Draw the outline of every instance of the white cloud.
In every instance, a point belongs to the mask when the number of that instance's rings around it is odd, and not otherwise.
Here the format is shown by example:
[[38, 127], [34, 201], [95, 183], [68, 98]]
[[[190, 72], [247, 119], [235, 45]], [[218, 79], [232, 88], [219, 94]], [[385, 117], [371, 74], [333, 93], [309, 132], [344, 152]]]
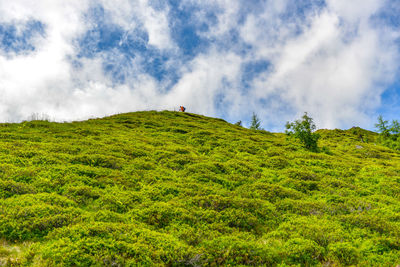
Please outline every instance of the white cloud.
[[214, 116], [218, 114], [215, 104], [215, 100], [218, 95], [224, 95], [228, 100], [230, 95], [234, 92], [235, 88], [226, 88], [223, 83], [237, 84], [237, 80], [240, 75], [241, 58], [233, 53], [221, 53], [211, 49], [209, 53], [200, 55], [194, 59], [184, 71], [182, 77], [172, 90], [169, 92], [164, 100], [164, 106], [169, 107], [179, 106], [183, 104], [189, 108], [188, 111]]
[[107, 12], [110, 12], [112, 21], [123, 28], [124, 30], [128, 32], [142, 25], [147, 32], [149, 39], [149, 45], [152, 45], [159, 49], [173, 49], [175, 45], [172, 40], [170, 35], [170, 31], [168, 23], [168, 13], [169, 11], [167, 6], [163, 9], [156, 9], [152, 7], [149, 1], [145, 0], [138, 0], [134, 1], [124, 0], [116, 0], [114, 1], [102, 0], [101, 3], [104, 8]]
[[[3, 111], [0, 115], [0, 121], [13, 121], [23, 119], [35, 112], [48, 114], [53, 118], [58, 120], [84, 118], [91, 116], [100, 116], [117, 112], [141, 109], [156, 105], [158, 103], [146, 100], [154, 96], [156, 86], [152, 80], [144, 74], [140, 74], [138, 69], [131, 69], [138, 74], [134, 81], [137, 85], [130, 89], [126, 86], [111, 88], [111, 83], [102, 70], [103, 58], [85, 59], [81, 60], [82, 67], [76, 70], [71, 66], [70, 58], [77, 53], [75, 40], [87, 30], [91, 25], [84, 21], [84, 14], [90, 6], [89, 1], [78, 0], [65, 2], [55, 1], [19, 1], [0, 2], [0, 23], [11, 23], [22, 28], [30, 20], [36, 20], [44, 23], [46, 32], [45, 36], [35, 41], [36, 51], [12, 56], [0, 55], [0, 89], [2, 97], [0, 104]], [[144, 1], [133, 3], [129, 1], [121, 1], [110, 3], [106, 0], [103, 7], [112, 14], [113, 20], [128, 31], [136, 26], [135, 15], [140, 14], [141, 22], [148, 31], [149, 37], [149, 44], [161, 49], [168, 49], [173, 46], [169, 33], [166, 18], [166, 11], [158, 12], [153, 9]]]
[[160, 49], [170, 49], [174, 47], [173, 41], [170, 36], [170, 28], [169, 30], [167, 15], [168, 17], [168, 9], [160, 11], [157, 11], [153, 8], [147, 4], [147, 1], [141, 0], [140, 2], [143, 12], [142, 17], [143, 15], [143, 20], [144, 26], [147, 31], [149, 35], [149, 44], [154, 46]]
[[[45, 24], [46, 32], [44, 37], [37, 38], [34, 42], [36, 50], [30, 53], [25, 53], [8, 57], [4, 55], [0, 57], [0, 77], [2, 101], [3, 108], [7, 111], [0, 115], [0, 120], [18, 120], [28, 116], [34, 112], [44, 112], [52, 109], [47, 106], [47, 100], [53, 99], [56, 94], [64, 95], [62, 84], [70, 84], [70, 66], [66, 59], [67, 55], [73, 53], [72, 39], [84, 31], [85, 27], [81, 20], [80, 16], [87, 7], [87, 2], [78, 0], [65, 2], [47, 1], [21, 1], [0, 2], [0, 12], [1, 22], [23, 24], [30, 20], [36, 20]], [[72, 88], [64, 88], [68, 91]]]
[[350, 1], [344, 0], [327, 0], [327, 5], [329, 10], [330, 10], [336, 14], [340, 15], [344, 19], [352, 23], [356, 23], [360, 20], [368, 20], [372, 14], [376, 13], [381, 7], [385, 4], [386, 0], [354, 0]]
[[[375, 1], [367, 1], [362, 11], [356, 4], [345, 4], [349, 1], [330, 1], [327, 7], [315, 15], [310, 15], [304, 25], [300, 34], [285, 34], [292, 32], [289, 25], [278, 22], [279, 30], [284, 33], [277, 35], [285, 38], [275, 38], [262, 44], [268, 37], [268, 29], [263, 35], [263, 26], [267, 27], [269, 21], [262, 18], [249, 17], [242, 30], [242, 35], [247, 42], [255, 45], [261, 55], [273, 62], [274, 67], [272, 72], [264, 74], [254, 81], [253, 88], [254, 98], [265, 98], [278, 97], [281, 105], [289, 104], [299, 115], [305, 111], [309, 111], [321, 127], [348, 127], [354, 125], [370, 126], [371, 120], [368, 116], [369, 112], [379, 106], [380, 95], [385, 85], [393, 81], [394, 70], [398, 68], [398, 54], [391, 38], [384, 37], [380, 28], [375, 28], [368, 23], [368, 19], [378, 11], [381, 6]], [[279, 108], [275, 110], [267, 107], [268, 112], [280, 112]], [[341, 23], [344, 18], [347, 23]], [[288, 119], [290, 114], [285, 114]]]

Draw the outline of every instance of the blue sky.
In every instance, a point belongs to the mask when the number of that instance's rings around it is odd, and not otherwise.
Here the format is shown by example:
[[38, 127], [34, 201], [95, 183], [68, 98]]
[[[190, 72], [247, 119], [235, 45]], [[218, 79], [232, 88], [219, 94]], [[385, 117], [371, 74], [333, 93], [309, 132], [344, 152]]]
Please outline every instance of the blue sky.
[[13, 0], [0, 2], [0, 121], [21, 121], [36, 113], [42, 113], [57, 121], [78, 120], [140, 110], [175, 110], [182, 104], [191, 112], [222, 118], [233, 123], [240, 120], [247, 126], [253, 112], [257, 113], [265, 130], [282, 131], [286, 121], [296, 119], [305, 111], [314, 118], [319, 128], [346, 128], [357, 126], [372, 129], [379, 113], [387, 119], [400, 119], [400, 80], [399, 76], [400, 48], [400, 0], [308, 0], [304, 1], [286, 0], [214, 1], [171, 0], [167, 1], [121, 0], [110, 1], [98, 0], [44, 1]]

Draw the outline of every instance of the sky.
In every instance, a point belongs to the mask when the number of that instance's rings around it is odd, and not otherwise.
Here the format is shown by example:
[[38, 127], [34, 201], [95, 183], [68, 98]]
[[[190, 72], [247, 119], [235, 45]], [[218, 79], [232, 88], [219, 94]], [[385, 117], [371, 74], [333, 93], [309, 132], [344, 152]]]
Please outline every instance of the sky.
[[272, 131], [282, 131], [286, 122], [296, 120], [306, 111], [313, 118], [318, 128], [349, 128], [355, 125], [373, 130], [379, 113], [389, 120], [400, 118], [400, 0], [201, 0], [67, 0], [0, 0], [0, 122], [17, 122], [25, 120], [35, 114], [41, 114], [55, 121], [83, 120], [120, 113], [144, 110], [177, 110], [181, 104], [190, 112], [222, 118], [231, 123], [241, 120], [244, 126], [249, 126], [253, 112], [260, 118], [263, 128]]

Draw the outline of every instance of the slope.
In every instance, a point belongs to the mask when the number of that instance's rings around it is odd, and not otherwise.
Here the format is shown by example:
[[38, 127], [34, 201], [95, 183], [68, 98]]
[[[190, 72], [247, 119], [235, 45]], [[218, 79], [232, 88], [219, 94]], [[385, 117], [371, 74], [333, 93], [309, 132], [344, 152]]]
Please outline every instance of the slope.
[[54, 123], [39, 121], [0, 125], [0, 256], [0, 263], [12, 265], [114, 266], [155, 265], [192, 266], [209, 265], [317, 265], [332, 266], [356, 264], [361, 265], [400, 265], [400, 157], [398, 153], [374, 143], [377, 134], [357, 128], [346, 130], [320, 130], [321, 137], [320, 144], [326, 147], [324, 154], [305, 151], [296, 140], [287, 140], [283, 134], [249, 130], [218, 119], [187, 113], [150, 111], [122, 114], [100, 119], [69, 123]]

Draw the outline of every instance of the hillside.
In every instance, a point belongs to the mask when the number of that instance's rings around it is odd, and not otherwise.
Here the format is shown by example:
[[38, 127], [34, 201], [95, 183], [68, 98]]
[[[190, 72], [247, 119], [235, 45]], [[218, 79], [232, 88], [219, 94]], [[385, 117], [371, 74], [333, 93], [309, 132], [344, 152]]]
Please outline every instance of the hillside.
[[[218, 119], [187, 113], [150, 111], [122, 114], [100, 119], [69, 123], [54, 123], [39, 121], [0, 125], [0, 264], [19, 265], [111, 266], [148, 265], [190, 266], [247, 265], [321, 265], [325, 266], [358, 265], [394, 266], [400, 263], [400, 153], [375, 144], [376, 134], [357, 128], [346, 130], [320, 130], [320, 146], [326, 146], [325, 153], [314, 153], [304, 150], [296, 140], [287, 140], [284, 134], [249, 130]], [[363, 136], [368, 142], [361, 142], [360, 132]]]

